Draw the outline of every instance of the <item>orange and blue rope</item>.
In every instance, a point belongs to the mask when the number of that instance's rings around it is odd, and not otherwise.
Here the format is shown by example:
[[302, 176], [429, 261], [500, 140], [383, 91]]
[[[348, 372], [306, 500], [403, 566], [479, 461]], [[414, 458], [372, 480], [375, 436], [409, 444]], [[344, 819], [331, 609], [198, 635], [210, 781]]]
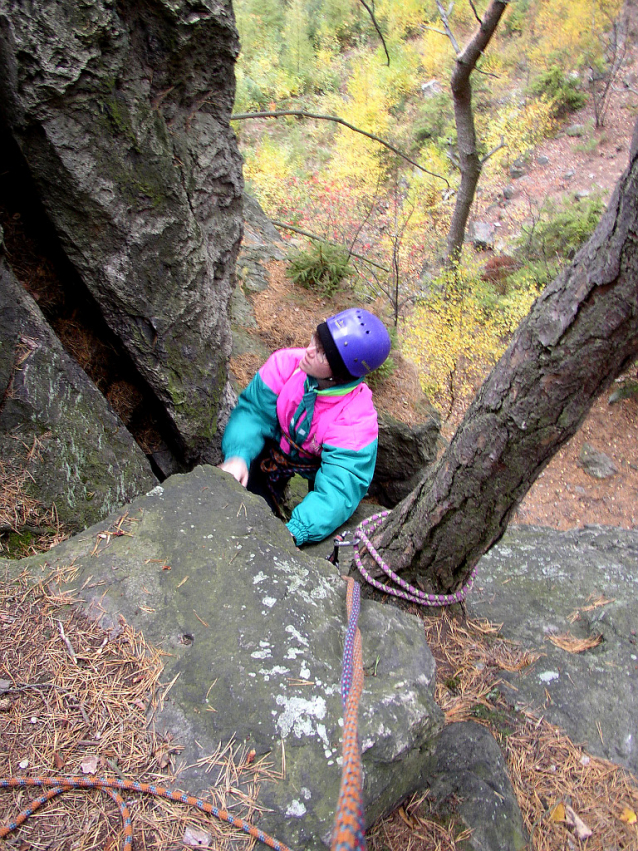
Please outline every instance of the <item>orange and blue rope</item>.
[[33, 787], [51, 787], [38, 798], [33, 801], [12, 821], [0, 827], [0, 838], [4, 838], [19, 826], [37, 809], [56, 795], [74, 788], [98, 788], [110, 795], [118, 804], [123, 820], [124, 851], [131, 851], [133, 838], [130, 814], [124, 801], [116, 790], [123, 790], [144, 793], [187, 804], [230, 824], [276, 851], [291, 851], [287, 846], [242, 819], [235, 817], [226, 810], [179, 791], [171, 791], [163, 787], [135, 781], [93, 777], [64, 776], [60, 777], [40, 777], [30, 778], [18, 777], [6, 779], [0, 778], [0, 788]]
[[343, 762], [341, 784], [330, 851], [362, 851], [366, 848], [362, 788], [363, 775], [358, 735], [358, 708], [363, 689], [362, 639], [358, 626], [360, 606], [360, 585], [351, 577], [347, 577], [347, 602], [348, 626], [344, 647], [341, 687], [344, 716], [342, 756]]

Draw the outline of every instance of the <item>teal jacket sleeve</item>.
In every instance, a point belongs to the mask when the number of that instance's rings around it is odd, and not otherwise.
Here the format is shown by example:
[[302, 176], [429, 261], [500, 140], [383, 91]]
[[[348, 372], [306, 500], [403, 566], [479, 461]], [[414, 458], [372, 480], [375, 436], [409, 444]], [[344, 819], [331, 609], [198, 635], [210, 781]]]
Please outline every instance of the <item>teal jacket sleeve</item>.
[[310, 541], [321, 541], [330, 535], [333, 531], [350, 518], [367, 491], [373, 476], [375, 467], [378, 441], [373, 442], [359, 450], [352, 450], [324, 445], [322, 449], [321, 466], [317, 473], [314, 488], [293, 511], [290, 521], [286, 525], [298, 546]]
[[261, 451], [267, 438], [278, 440], [281, 434], [277, 417], [277, 395], [265, 383], [258, 372], [241, 394], [227, 424], [222, 441], [222, 451], [225, 459], [236, 456], [241, 457], [249, 466]]

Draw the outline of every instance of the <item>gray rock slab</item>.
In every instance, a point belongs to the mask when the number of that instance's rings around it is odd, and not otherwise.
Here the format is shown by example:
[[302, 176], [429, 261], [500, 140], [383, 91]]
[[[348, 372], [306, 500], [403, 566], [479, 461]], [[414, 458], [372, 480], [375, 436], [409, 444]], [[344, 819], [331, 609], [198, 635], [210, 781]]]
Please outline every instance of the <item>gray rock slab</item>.
[[[638, 532], [607, 527], [592, 527], [564, 532], [538, 527], [510, 527], [501, 541], [479, 561], [477, 581], [467, 601], [469, 614], [502, 624], [502, 635], [543, 654], [535, 664], [518, 674], [502, 673], [504, 693], [513, 704], [524, 705], [563, 728], [575, 742], [585, 744], [590, 753], [612, 760], [638, 773], [638, 637]], [[549, 635], [568, 633], [580, 638], [602, 635], [602, 644], [578, 655], [558, 648], [549, 639]], [[603, 605], [592, 605], [599, 597], [608, 601]]]
[[445, 811], [454, 810], [472, 832], [466, 842], [471, 851], [521, 851], [526, 848], [528, 839], [524, 826], [522, 816], [507, 770], [503, 754], [489, 730], [473, 721], [448, 724], [442, 732], [432, 755], [426, 762], [424, 775], [431, 799]]
[[[205, 794], [215, 778], [198, 762], [231, 740], [255, 749], [258, 758], [267, 753], [278, 769], [285, 749], [285, 779], [260, 786], [259, 802], [265, 809], [259, 825], [293, 848], [319, 848], [330, 836], [340, 781], [341, 717], [340, 676], [346, 622], [345, 584], [331, 564], [296, 549], [287, 530], [271, 513], [262, 499], [246, 492], [233, 478], [214, 467], [202, 466], [187, 475], [175, 475], [127, 507], [130, 537], [97, 538], [110, 522], [92, 527], [42, 556], [2, 565], [18, 571], [26, 567], [39, 576], [45, 561], [52, 568], [74, 562], [79, 572], [72, 585], [80, 591], [84, 608], [106, 628], [117, 629], [120, 615], [166, 652], [163, 682], [175, 682], [155, 720], [156, 728], [169, 730], [176, 742], [184, 746], [182, 757], [185, 766], [176, 783], [194, 794]], [[360, 620], [367, 675], [359, 715], [359, 732], [363, 756], [367, 820], [374, 820], [418, 786], [422, 760], [442, 727], [442, 714], [433, 699], [435, 667], [419, 620], [394, 608], [364, 600]]]
[[157, 482], [146, 457], [99, 390], [64, 349], [35, 302], [14, 277], [4, 258], [0, 257], [0, 458], [19, 460], [29, 474], [24, 484], [25, 492], [48, 512], [55, 506], [60, 521], [68, 528], [75, 530], [90, 526], [104, 518], [118, 507], [152, 488]]
[[470, 224], [468, 228], [468, 239], [476, 247], [482, 249], [489, 249], [494, 247], [494, 225], [489, 222], [478, 221]]
[[411, 492], [425, 472], [426, 468], [435, 460], [441, 442], [440, 431], [440, 418], [433, 408], [430, 415], [424, 414], [422, 422], [415, 426], [411, 426], [398, 420], [385, 412], [379, 412], [379, 444], [374, 477], [369, 492], [372, 497], [378, 500], [384, 505], [392, 507]]
[[597, 449], [590, 444], [586, 442], [582, 446], [577, 462], [590, 476], [600, 479], [609, 478], [618, 473], [618, 470], [610, 456], [602, 451]]

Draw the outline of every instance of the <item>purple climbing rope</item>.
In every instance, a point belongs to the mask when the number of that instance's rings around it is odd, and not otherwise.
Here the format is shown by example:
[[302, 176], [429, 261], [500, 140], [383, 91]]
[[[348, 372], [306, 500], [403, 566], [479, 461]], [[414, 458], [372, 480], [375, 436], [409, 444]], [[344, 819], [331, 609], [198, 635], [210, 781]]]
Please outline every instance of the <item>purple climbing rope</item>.
[[[435, 607], [451, 605], [462, 602], [472, 587], [476, 574], [476, 569], [473, 570], [465, 584], [452, 594], [428, 594], [409, 584], [394, 572], [382, 559], [372, 544], [364, 528], [370, 526], [370, 535], [380, 525], [382, 521], [391, 512], [386, 511], [373, 515], [361, 522], [354, 534], [354, 561], [359, 571], [366, 581], [381, 592], [424, 606]], [[362, 563], [359, 547], [366, 548], [376, 563], [381, 569], [399, 588], [384, 584], [371, 576]]]

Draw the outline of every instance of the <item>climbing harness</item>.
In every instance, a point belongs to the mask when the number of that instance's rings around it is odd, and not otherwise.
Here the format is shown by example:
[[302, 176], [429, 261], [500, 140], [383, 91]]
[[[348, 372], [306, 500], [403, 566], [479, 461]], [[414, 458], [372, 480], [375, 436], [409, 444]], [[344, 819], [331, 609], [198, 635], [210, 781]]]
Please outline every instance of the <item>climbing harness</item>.
[[[368, 525], [370, 535], [390, 512], [385, 511], [373, 515], [361, 522], [354, 532], [354, 538], [351, 542], [344, 540], [342, 536], [336, 536], [334, 540], [334, 549], [328, 560], [338, 565], [339, 559], [339, 549], [344, 546], [354, 546], [353, 557], [358, 570], [366, 581], [379, 591], [427, 607], [436, 607], [450, 605], [464, 601], [472, 586], [476, 575], [476, 569], [473, 570], [465, 584], [452, 594], [428, 594], [409, 584], [399, 576], [383, 561], [364, 530]], [[400, 588], [393, 587], [377, 580], [367, 571], [362, 562], [361, 553], [366, 548], [380, 569]]]
[[[308, 460], [293, 460], [273, 444], [269, 448], [269, 456], [263, 459], [260, 464], [260, 469], [265, 475], [268, 487], [276, 512], [280, 519], [285, 520], [281, 504], [283, 491], [286, 484], [295, 474], [307, 475], [316, 473], [321, 463], [319, 458], [308, 458]], [[291, 445], [298, 450], [300, 449], [290, 440]], [[279, 483], [279, 487], [275, 486]]]
[[291, 851], [287, 846], [247, 822], [232, 815], [226, 810], [197, 798], [178, 791], [171, 791], [166, 788], [134, 781], [93, 777], [64, 776], [60, 777], [45, 777], [0, 779], [0, 788], [33, 787], [51, 787], [21, 811], [14, 821], [0, 827], [0, 838], [4, 838], [19, 826], [42, 805], [55, 796], [74, 788], [100, 789], [110, 795], [119, 807], [123, 822], [124, 842], [123, 847], [124, 851], [131, 851], [133, 838], [130, 813], [125, 802], [116, 790], [124, 790], [144, 793], [187, 804], [213, 816], [242, 830], [258, 841], [278, 851]]
[[348, 619], [348, 627], [344, 644], [341, 686], [343, 711], [342, 776], [330, 851], [365, 851], [365, 827], [362, 792], [362, 768], [358, 734], [358, 707], [363, 688], [362, 638], [358, 626], [360, 606], [360, 585], [351, 577], [345, 577], [347, 584], [346, 604]]

